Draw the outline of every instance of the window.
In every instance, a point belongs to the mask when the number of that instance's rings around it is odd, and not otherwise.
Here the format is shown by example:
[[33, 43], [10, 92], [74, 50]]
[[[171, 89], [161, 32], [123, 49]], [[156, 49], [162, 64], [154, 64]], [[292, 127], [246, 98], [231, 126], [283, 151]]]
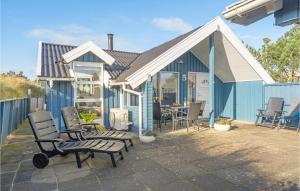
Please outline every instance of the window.
[[98, 63], [95, 67], [89, 66], [84, 63], [80, 62], [76, 62], [78, 63], [74, 63], [74, 73], [76, 78], [75, 99], [75, 104], [79, 112], [87, 112], [96, 114], [99, 119], [102, 117], [102, 112], [103, 108], [102, 103], [103, 103], [102, 94], [102, 82], [103, 82], [102, 78], [103, 70], [102, 72], [102, 67], [103, 66]]
[[160, 90], [160, 100], [162, 105], [172, 105], [179, 102], [179, 73], [177, 72], [160, 72], [159, 80]]

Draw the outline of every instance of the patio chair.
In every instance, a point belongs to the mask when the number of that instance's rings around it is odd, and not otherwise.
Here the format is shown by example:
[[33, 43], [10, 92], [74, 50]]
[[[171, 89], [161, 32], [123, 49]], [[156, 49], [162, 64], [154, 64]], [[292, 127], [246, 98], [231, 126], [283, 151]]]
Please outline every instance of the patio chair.
[[164, 122], [166, 126], [166, 121], [172, 119], [172, 114], [170, 110], [169, 112], [166, 108], [162, 110], [160, 103], [160, 101], [159, 103], [158, 101], [153, 103], [153, 120], [156, 121], [161, 132], [161, 129], [162, 131], [161, 124], [163, 122]]
[[[260, 125], [265, 126], [271, 126], [273, 129], [278, 124], [282, 116], [283, 112], [284, 100], [283, 98], [275, 97], [270, 97], [267, 104], [266, 109], [258, 109], [258, 114], [256, 115], [257, 117], [255, 124], [256, 126]], [[262, 122], [258, 123], [258, 122], [260, 118]]]
[[186, 123], [187, 133], [189, 130], [189, 126], [191, 122], [194, 123], [196, 123], [197, 126], [199, 126], [198, 121], [199, 114], [204, 111], [201, 111], [201, 110], [203, 103], [204, 102], [192, 102], [191, 104], [190, 102], [189, 108], [187, 113], [180, 111], [177, 112], [180, 113], [185, 114], [185, 116], [176, 117], [175, 122], [179, 122], [186, 121]]
[[[75, 107], [66, 107], [61, 110], [64, 123], [67, 130], [71, 130], [73, 129], [82, 131], [80, 139], [85, 140], [105, 139], [106, 140], [117, 140], [121, 141], [125, 144], [125, 148], [126, 152], [128, 152], [128, 148], [129, 146], [133, 146], [132, 135], [131, 133], [125, 132], [123, 131], [109, 130], [102, 132], [100, 132], [97, 128], [98, 123], [82, 123]], [[78, 140], [78, 137], [69, 135], [70, 136], [69, 138], [74, 140]], [[129, 144], [126, 144], [128, 140]]]
[[[300, 102], [297, 100], [293, 100], [291, 103], [287, 112], [283, 112], [287, 114], [285, 114], [282, 116], [283, 128], [286, 128], [286, 126], [293, 125], [295, 125], [297, 128], [297, 133], [299, 133], [300, 127]], [[295, 122], [295, 124], [291, 124], [294, 122]], [[279, 127], [280, 129], [280, 126]]]
[[154, 102], [153, 105], [153, 120], [157, 122], [158, 127], [160, 130], [161, 132], [161, 126], [162, 114], [160, 104], [160, 102]]
[[[113, 167], [116, 167], [116, 161], [120, 159], [123, 160], [122, 150], [124, 147], [124, 143], [119, 141], [97, 140], [71, 141], [62, 139], [61, 136], [63, 134], [74, 134], [78, 137], [81, 132], [76, 130], [59, 131], [57, 128], [54, 120], [51, 113], [46, 111], [38, 111], [40, 112], [35, 112], [28, 115], [30, 125], [34, 135], [35, 141], [38, 145], [41, 152], [34, 155], [33, 159], [33, 163], [35, 167], [39, 168], [43, 168], [47, 166], [49, 162], [49, 158], [58, 155], [65, 155], [70, 153], [74, 153], [75, 155], [78, 168], [81, 168], [81, 164], [90, 157], [94, 159], [94, 152], [105, 153], [110, 155]], [[84, 153], [89, 154], [81, 160], [80, 157], [80, 153]], [[118, 154], [116, 159], [115, 154]]]

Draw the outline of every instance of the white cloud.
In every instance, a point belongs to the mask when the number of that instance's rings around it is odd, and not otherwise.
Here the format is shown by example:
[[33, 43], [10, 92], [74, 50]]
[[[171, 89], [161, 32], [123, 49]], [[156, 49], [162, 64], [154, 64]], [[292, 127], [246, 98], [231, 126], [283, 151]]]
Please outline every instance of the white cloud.
[[192, 30], [192, 26], [191, 25], [180, 18], [176, 17], [172, 17], [168, 18], [155, 18], [152, 20], [152, 24], [158, 28], [164, 30], [170, 31], [174, 31], [182, 33], [188, 32], [188, 31]]
[[92, 29], [82, 26], [78, 25], [75, 25], [71, 24], [73, 25], [68, 25], [60, 26], [54, 29], [40, 28], [36, 28], [30, 31], [27, 35], [29, 37], [34, 39], [43, 41], [48, 42], [66, 44], [78, 45], [82, 43], [90, 40], [95, 42], [101, 45], [104, 45], [106, 41], [106, 34], [99, 34], [95, 33]]
[[[92, 29], [87, 27], [71, 24], [73, 25], [66, 25], [57, 27], [52, 29], [46, 28], [36, 28], [27, 33], [27, 37], [37, 40], [45, 42], [64, 44], [75, 45], [79, 45], [87, 41], [92, 41], [99, 45], [102, 48], [107, 48], [107, 34], [98, 33]], [[114, 49], [118, 50], [131, 51], [141, 51], [140, 45], [132, 42], [132, 40], [124, 38], [117, 34], [114, 38]]]

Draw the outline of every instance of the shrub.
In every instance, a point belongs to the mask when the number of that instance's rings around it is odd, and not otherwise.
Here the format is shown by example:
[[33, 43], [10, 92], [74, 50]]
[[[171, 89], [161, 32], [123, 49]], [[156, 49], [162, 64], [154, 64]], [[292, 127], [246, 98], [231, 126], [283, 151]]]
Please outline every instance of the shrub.
[[152, 131], [148, 131], [145, 135], [146, 136], [152, 136], [156, 137], [158, 135], [156, 133]]
[[80, 116], [83, 121], [87, 123], [91, 123], [92, 122], [96, 119], [97, 119], [97, 118], [96, 114], [83, 111], [81, 113], [80, 111]]
[[220, 119], [217, 119], [215, 123], [217, 124], [224, 125], [231, 125], [231, 121], [233, 120], [230, 119], [222, 118], [218, 118]]

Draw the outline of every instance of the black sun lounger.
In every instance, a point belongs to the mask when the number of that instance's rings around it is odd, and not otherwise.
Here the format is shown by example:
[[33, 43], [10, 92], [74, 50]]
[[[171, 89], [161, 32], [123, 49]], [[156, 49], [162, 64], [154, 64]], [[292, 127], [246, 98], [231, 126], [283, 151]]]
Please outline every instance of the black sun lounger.
[[[83, 131], [80, 138], [86, 140], [104, 139], [107, 140], [117, 140], [122, 141], [125, 145], [125, 150], [128, 151], [128, 146], [133, 146], [132, 138], [132, 134], [128, 132], [112, 130], [110, 130], [102, 132], [99, 131], [96, 126], [100, 124], [94, 123], [90, 123], [84, 124], [86, 123], [81, 123], [78, 113], [75, 107], [66, 107], [61, 110], [66, 129], [70, 130], [74, 129], [77, 130], [81, 130]], [[78, 137], [73, 136], [72, 139], [77, 140]], [[128, 140], [129, 144], [127, 142]]]
[[[51, 113], [46, 111], [38, 111], [40, 112], [35, 112], [28, 115], [30, 125], [32, 129], [35, 139], [35, 141], [38, 145], [41, 153], [35, 154], [33, 158], [33, 164], [38, 168], [43, 168], [47, 166], [49, 162], [49, 158], [59, 154], [64, 155], [71, 153], [75, 153], [78, 168], [81, 168], [81, 164], [90, 157], [94, 159], [94, 152], [105, 153], [110, 155], [112, 161], [113, 167], [116, 167], [116, 161], [120, 159], [123, 160], [122, 150], [124, 147], [124, 143], [119, 141], [100, 140], [69, 141], [66, 141], [60, 138], [60, 134], [68, 134], [70, 137], [72, 133], [77, 135], [75, 136], [80, 136], [81, 131], [70, 130], [59, 132], [57, 128], [54, 120]], [[81, 160], [80, 157], [80, 153], [88, 153], [87, 157]], [[115, 158], [115, 153], [117, 155]]]

